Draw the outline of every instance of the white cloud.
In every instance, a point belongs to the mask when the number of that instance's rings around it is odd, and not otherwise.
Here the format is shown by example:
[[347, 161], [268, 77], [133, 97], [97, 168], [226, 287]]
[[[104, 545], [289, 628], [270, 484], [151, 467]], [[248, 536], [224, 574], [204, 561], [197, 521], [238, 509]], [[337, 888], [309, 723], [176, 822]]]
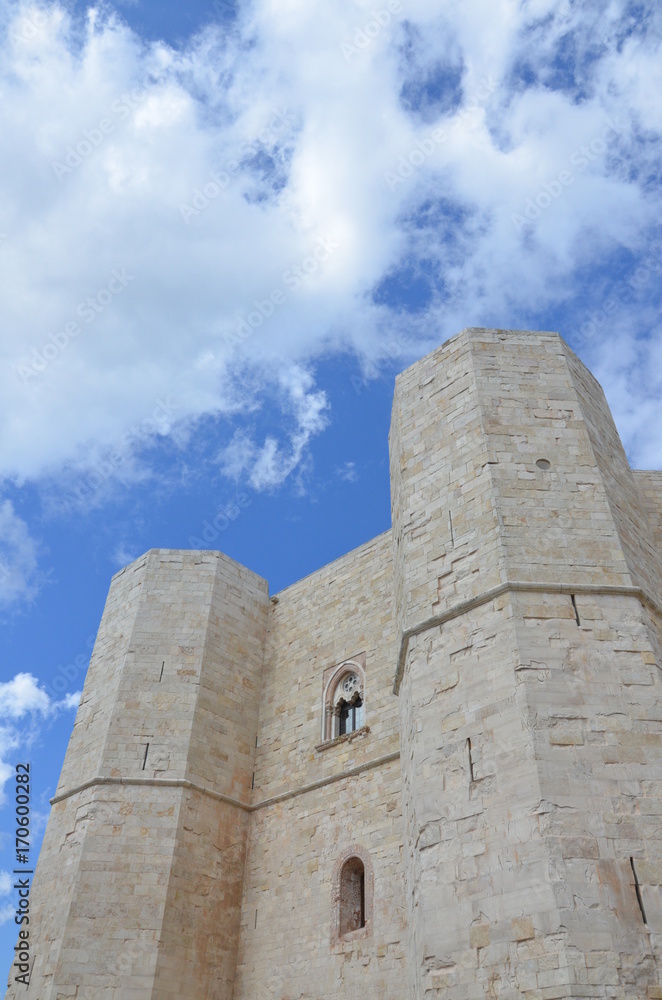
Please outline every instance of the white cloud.
[[[198, 417], [251, 410], [266, 386], [334, 351], [351, 350], [369, 367], [386, 356], [385, 344], [397, 336], [405, 363], [468, 324], [529, 325], [529, 317], [580, 294], [585, 270], [621, 245], [636, 254], [645, 245], [650, 220], [659, 217], [659, 191], [648, 182], [650, 151], [658, 148], [662, 114], [652, 81], [660, 78], [660, 13], [652, 2], [644, 3], [646, 34], [630, 23], [626, 3], [613, 0], [582, 6], [554, 0], [470, 0], [444, 9], [434, 0], [414, 0], [362, 50], [347, 60], [340, 46], [372, 18], [372, 5], [338, 0], [322, 7], [299, 0], [257, 0], [234, 27], [209, 28], [181, 51], [139, 41], [123, 24], [96, 11], [83, 29], [57, 4], [41, 9], [2, 0], [0, 202], [0, 262], [5, 285], [0, 312], [0, 475], [20, 482], [126, 456], [137, 426], [149, 437], [185, 432]], [[310, 381], [299, 392], [283, 389], [282, 422], [260, 445], [239, 433], [223, 456], [229, 475], [246, 475], [256, 490], [278, 486], [305, 457], [307, 444], [324, 426], [325, 403]], [[429, 302], [413, 317], [392, 298], [371, 295], [386, 276], [404, 272], [430, 283]], [[636, 417], [626, 422], [642, 455], [650, 454], [653, 430]], [[643, 313], [633, 316], [619, 309], [621, 343], [638, 340]], [[175, 386], [178, 403], [158, 429], [144, 422]], [[592, 353], [597, 368], [609, 366], [610, 338], [603, 338]], [[119, 459], [111, 476], [139, 471]], [[452, 74], [459, 80], [458, 102], [449, 98]], [[254, 373], [244, 384], [233, 376], [237, 369]]]
[[636, 331], [618, 326], [596, 352], [594, 373], [602, 385], [622, 437], [627, 446], [630, 463], [634, 468], [662, 469], [662, 439], [658, 431], [662, 424], [662, 340], [658, 320], [657, 327], [658, 336], [651, 340], [636, 338]]
[[2, 707], [0, 711], [0, 717], [7, 719], [19, 719], [27, 713], [38, 712], [43, 716], [48, 714], [51, 709], [51, 704], [48, 694], [39, 688], [37, 680], [29, 673], [18, 673], [10, 682], [0, 683], [0, 703]]
[[77, 708], [80, 700], [80, 692], [69, 694], [57, 702], [53, 701], [47, 692], [40, 687], [37, 679], [32, 674], [20, 672], [9, 681], [0, 683], [0, 805], [4, 800], [4, 785], [14, 774], [14, 767], [8, 763], [8, 758], [22, 747], [27, 749], [39, 736], [41, 729], [61, 711]]
[[328, 403], [324, 392], [314, 390], [312, 375], [301, 368], [293, 368], [281, 374], [278, 387], [283, 409], [290, 411], [294, 417], [295, 429], [290, 433], [288, 445], [283, 447], [273, 435], [267, 435], [262, 446], [257, 446], [245, 430], [238, 430], [230, 443], [219, 456], [222, 470], [226, 476], [237, 480], [244, 477], [253, 488], [259, 491], [275, 488], [281, 484], [299, 464], [310, 439], [326, 427]]
[[21, 600], [28, 600], [36, 593], [37, 583], [37, 544], [30, 534], [27, 524], [16, 513], [10, 500], [0, 501], [0, 606], [10, 606]]
[[133, 550], [122, 541], [120, 541], [113, 550], [111, 556], [112, 563], [121, 568], [126, 566], [137, 558], [140, 553], [138, 553]]
[[16, 910], [15, 906], [9, 901], [5, 901], [5, 897], [9, 897], [13, 891], [13, 882], [11, 874], [5, 870], [0, 870], [0, 927], [14, 918]]
[[82, 694], [82, 691], [76, 691], [76, 692], [68, 694], [61, 700], [57, 702], [53, 706], [55, 710], [63, 709], [64, 710], [77, 709], [79, 705]]
[[349, 482], [353, 482], [358, 480], [358, 473], [356, 469], [355, 462], [351, 461], [346, 461], [342, 467], [337, 468], [336, 472], [340, 479]]

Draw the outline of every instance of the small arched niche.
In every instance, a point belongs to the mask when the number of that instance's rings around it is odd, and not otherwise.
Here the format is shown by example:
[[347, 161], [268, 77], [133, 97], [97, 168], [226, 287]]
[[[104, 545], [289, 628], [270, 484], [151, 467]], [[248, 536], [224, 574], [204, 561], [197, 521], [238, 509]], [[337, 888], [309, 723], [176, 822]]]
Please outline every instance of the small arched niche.
[[365, 927], [365, 871], [363, 862], [359, 857], [353, 856], [344, 863], [340, 873], [339, 896], [339, 934], [342, 938], [349, 933]]
[[341, 944], [345, 941], [364, 937], [371, 934], [374, 891], [373, 870], [369, 854], [364, 848], [358, 845], [352, 845], [336, 861], [333, 874], [332, 925], [332, 944]]

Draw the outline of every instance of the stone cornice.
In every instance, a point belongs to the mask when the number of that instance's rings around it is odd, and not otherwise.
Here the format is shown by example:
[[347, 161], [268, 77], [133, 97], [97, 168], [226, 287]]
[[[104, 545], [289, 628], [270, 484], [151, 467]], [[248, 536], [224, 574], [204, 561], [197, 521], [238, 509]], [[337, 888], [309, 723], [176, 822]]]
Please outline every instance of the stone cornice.
[[108, 785], [139, 786], [188, 788], [206, 796], [222, 801], [248, 812], [255, 811], [351, 777], [399, 759], [399, 750], [356, 766], [345, 771], [336, 773], [295, 789], [285, 791], [256, 803], [247, 803], [187, 779], [114, 777], [96, 776], [53, 797], [50, 801], [51, 806], [93, 786]]
[[662, 606], [639, 587], [595, 584], [564, 584], [540, 582], [507, 581], [476, 596], [461, 602], [403, 631], [401, 639], [398, 661], [393, 686], [393, 694], [398, 695], [409, 645], [409, 640], [413, 637], [483, 605], [504, 594], [511, 592], [578, 594], [590, 594], [598, 596], [628, 596], [636, 598], [658, 615], [662, 617]]

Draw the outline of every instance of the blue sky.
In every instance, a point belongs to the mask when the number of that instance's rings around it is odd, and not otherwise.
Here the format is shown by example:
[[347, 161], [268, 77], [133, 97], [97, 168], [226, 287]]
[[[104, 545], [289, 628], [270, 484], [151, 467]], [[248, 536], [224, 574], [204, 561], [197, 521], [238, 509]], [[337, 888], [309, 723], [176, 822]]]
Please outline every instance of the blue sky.
[[[394, 375], [466, 325], [558, 329], [603, 384], [633, 467], [662, 466], [660, 143], [662, 128], [662, 13], [655, 2], [514, 0], [378, 0], [277, 0], [44, 5], [0, 0], [0, 281], [0, 622], [0, 778], [5, 784], [17, 760], [32, 762], [36, 852], [43, 833], [110, 578], [117, 569], [151, 547], [217, 547], [269, 579], [272, 593], [389, 527], [387, 436]], [[12, 880], [0, 872], [0, 944], [8, 969], [14, 936]], [[13, 811], [7, 783], [0, 811], [0, 870], [12, 869]]]

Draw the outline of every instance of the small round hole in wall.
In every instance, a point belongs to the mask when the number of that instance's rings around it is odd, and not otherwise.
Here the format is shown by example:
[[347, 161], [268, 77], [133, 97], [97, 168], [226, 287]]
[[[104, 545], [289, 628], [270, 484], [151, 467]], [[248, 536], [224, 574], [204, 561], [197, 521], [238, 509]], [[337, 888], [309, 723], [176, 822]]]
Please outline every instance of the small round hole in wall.
[[551, 467], [551, 463], [546, 459], [541, 458], [536, 461], [536, 465], [538, 469], [545, 471], [549, 470]]

